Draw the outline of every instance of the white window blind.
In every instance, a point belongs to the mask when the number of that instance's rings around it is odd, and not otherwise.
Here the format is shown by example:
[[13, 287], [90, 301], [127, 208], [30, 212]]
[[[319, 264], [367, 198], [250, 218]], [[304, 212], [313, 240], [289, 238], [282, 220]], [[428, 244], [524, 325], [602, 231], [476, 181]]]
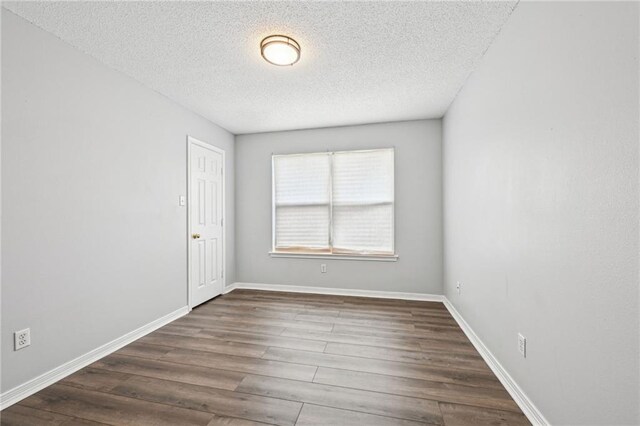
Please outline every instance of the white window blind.
[[278, 252], [357, 254], [394, 254], [394, 149], [353, 151], [273, 156], [273, 232], [273, 251]]
[[326, 153], [318, 154], [278, 156], [273, 157], [274, 178], [275, 224], [275, 245], [278, 249], [322, 251], [330, 251], [330, 155]]

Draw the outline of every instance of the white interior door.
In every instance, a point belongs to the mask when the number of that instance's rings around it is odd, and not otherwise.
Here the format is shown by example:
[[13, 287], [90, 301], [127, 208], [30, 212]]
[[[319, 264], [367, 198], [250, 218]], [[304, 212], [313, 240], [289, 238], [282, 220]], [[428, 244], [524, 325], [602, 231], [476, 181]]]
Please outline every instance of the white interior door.
[[222, 293], [224, 286], [224, 223], [223, 219], [224, 155], [223, 151], [189, 137], [189, 159], [190, 163], [189, 224], [189, 264], [190, 271], [189, 275], [190, 307], [192, 308]]

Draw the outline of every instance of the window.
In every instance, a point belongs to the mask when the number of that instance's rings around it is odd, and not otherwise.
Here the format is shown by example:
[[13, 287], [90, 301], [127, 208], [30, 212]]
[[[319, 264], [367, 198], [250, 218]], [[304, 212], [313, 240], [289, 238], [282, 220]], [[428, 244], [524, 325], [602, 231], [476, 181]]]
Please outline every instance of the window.
[[380, 149], [378, 150], [333, 152], [307, 154], [273, 155], [273, 241], [272, 254], [389, 257], [394, 256], [394, 149]]

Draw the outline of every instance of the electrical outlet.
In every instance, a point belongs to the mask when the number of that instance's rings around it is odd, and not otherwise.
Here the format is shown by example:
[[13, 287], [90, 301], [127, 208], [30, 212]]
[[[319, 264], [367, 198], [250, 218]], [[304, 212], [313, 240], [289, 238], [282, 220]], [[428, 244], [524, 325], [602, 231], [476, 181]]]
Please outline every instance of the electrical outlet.
[[16, 351], [24, 348], [31, 345], [30, 336], [30, 329], [29, 328], [14, 332], [14, 350]]
[[327, 266], [328, 265], [324, 264], [319, 265], [321, 266], [321, 273], [326, 273], [327, 271]]
[[521, 355], [525, 358], [526, 358], [526, 337], [519, 333], [518, 334], [518, 349]]
[[461, 285], [460, 281], [457, 281], [456, 286], [456, 290], [458, 294], [461, 294]]

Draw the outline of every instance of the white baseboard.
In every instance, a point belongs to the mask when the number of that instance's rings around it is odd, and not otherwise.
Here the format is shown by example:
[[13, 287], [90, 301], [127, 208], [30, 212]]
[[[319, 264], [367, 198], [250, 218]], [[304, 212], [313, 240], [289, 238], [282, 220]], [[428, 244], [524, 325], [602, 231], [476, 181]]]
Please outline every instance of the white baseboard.
[[8, 407], [75, 372], [84, 367], [104, 357], [151, 332], [188, 313], [189, 309], [185, 306], [105, 344], [60, 366], [53, 369], [27, 382], [5, 392], [0, 395], [0, 410]]
[[228, 293], [236, 289], [247, 289], [271, 291], [333, 295], [380, 298], [410, 300], [443, 302], [444, 296], [440, 295], [416, 293], [393, 292], [352, 289], [345, 289], [318, 287], [297, 286], [273, 284], [251, 283], [237, 282], [225, 287], [224, 294]]
[[231, 291], [235, 290], [236, 286], [236, 283], [232, 283], [227, 286], [224, 287], [223, 290], [222, 294], [226, 294], [231, 292]]
[[486, 346], [448, 299], [444, 296], [444, 304], [482, 357], [523, 412], [530, 422], [534, 425], [538, 425], [545, 426], [550, 424], [539, 410]]

